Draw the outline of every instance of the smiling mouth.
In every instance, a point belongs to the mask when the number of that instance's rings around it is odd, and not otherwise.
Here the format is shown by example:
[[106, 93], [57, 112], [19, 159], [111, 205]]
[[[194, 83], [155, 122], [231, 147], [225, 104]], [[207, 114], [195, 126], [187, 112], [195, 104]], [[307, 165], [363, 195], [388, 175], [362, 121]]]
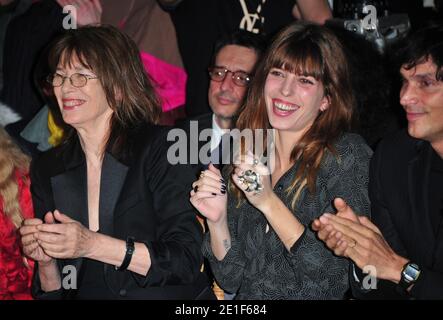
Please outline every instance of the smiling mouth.
[[280, 102], [274, 102], [274, 107], [278, 109], [278, 110], [285, 111], [295, 111], [299, 109], [300, 107], [295, 105], [291, 105]]
[[64, 109], [71, 110], [85, 103], [85, 100], [77, 99], [63, 99], [62, 101]]

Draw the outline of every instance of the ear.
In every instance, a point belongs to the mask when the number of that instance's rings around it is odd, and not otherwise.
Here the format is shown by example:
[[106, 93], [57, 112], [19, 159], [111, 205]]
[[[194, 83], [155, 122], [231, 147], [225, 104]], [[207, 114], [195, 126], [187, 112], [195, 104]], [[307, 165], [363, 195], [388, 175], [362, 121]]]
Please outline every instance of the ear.
[[329, 95], [325, 95], [322, 99], [320, 107], [320, 112], [324, 112], [325, 111], [329, 108], [330, 104], [330, 99]]

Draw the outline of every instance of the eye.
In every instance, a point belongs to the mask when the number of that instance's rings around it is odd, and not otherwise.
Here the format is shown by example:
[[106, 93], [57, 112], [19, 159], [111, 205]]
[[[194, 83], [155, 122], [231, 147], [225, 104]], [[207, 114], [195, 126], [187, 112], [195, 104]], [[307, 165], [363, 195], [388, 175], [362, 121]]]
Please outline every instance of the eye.
[[303, 84], [312, 85], [314, 85], [314, 82], [308, 78], [302, 77], [300, 79], [299, 77], [299, 82]]
[[284, 72], [282, 70], [278, 69], [274, 69], [276, 68], [272, 69], [271, 69], [269, 73], [270, 75], [278, 77], [284, 77]]
[[420, 87], [429, 87], [434, 85], [435, 83], [435, 81], [429, 80], [423, 80], [419, 82]]

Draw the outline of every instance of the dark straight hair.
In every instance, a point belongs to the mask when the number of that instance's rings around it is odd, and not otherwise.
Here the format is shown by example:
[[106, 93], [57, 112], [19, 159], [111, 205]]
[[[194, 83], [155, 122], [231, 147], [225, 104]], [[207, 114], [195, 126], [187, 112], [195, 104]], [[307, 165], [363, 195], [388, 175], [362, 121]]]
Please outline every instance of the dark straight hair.
[[[53, 42], [48, 57], [50, 71], [54, 74], [58, 66], [71, 66], [75, 58], [81, 64], [95, 73], [105, 93], [107, 101], [113, 112], [110, 125], [110, 134], [105, 148], [109, 150], [116, 156], [125, 149], [129, 134], [133, 127], [137, 127], [144, 123], [158, 123], [161, 110], [160, 104], [150, 79], [144, 69], [137, 46], [128, 36], [112, 26], [103, 25], [101, 26], [87, 26], [65, 32]], [[65, 126], [65, 141], [73, 136], [75, 131], [71, 126]], [[60, 110], [52, 103], [52, 109], [60, 116]]]
[[437, 68], [435, 76], [438, 81], [443, 81], [443, 24], [434, 24], [434, 25], [421, 29], [417, 31], [405, 39], [402, 46], [398, 49], [396, 57], [397, 55], [398, 71], [402, 67], [409, 70], [420, 64], [425, 62], [430, 58]]

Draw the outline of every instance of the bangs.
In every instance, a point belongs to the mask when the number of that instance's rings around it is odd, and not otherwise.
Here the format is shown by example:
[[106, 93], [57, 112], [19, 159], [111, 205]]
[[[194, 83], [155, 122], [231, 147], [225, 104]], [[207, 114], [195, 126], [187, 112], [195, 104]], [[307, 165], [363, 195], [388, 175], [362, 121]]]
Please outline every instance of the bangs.
[[74, 68], [74, 62], [78, 62], [81, 66], [92, 71], [95, 71], [94, 65], [98, 64], [97, 55], [91, 50], [87, 50], [88, 45], [82, 45], [82, 41], [75, 41], [78, 40], [74, 37], [68, 39], [68, 41], [59, 42], [51, 51], [49, 55], [49, 66], [51, 71], [55, 72], [58, 67], [60, 66], [64, 68]]
[[271, 60], [269, 65], [272, 67], [279, 68], [292, 73], [305, 76], [310, 76], [314, 78], [318, 81], [322, 81], [324, 77], [324, 65], [321, 53], [318, 45], [306, 38], [297, 41], [291, 40], [292, 44], [287, 42], [275, 49], [276, 51]]

